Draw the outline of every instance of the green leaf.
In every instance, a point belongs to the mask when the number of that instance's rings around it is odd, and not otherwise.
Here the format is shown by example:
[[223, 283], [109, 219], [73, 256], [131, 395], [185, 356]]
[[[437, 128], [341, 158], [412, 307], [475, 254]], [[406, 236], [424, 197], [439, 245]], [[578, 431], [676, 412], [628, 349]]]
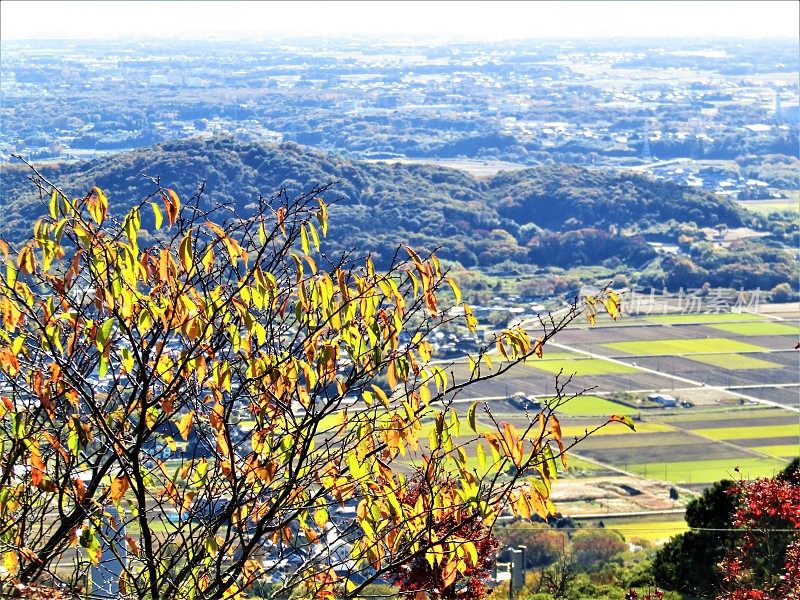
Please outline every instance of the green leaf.
[[467, 415], [468, 424], [471, 429], [477, 434], [476, 419], [476, 412], [477, 402], [473, 402], [468, 410]]

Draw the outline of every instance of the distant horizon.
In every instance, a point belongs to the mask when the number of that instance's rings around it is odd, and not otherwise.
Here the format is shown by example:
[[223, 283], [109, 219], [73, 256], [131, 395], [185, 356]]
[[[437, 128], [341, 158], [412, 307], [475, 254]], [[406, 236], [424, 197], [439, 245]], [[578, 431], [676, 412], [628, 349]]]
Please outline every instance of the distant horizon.
[[800, 37], [800, 3], [787, 1], [664, 2], [618, 1], [590, 2], [286, 2], [129, 2], [40, 2], [4, 0], [0, 5], [2, 41], [53, 40], [129, 40], [157, 39], [233, 41], [244, 38], [313, 39], [346, 38], [369, 41], [380, 39], [387, 41], [418, 40], [431, 43], [545, 40], [677, 39], [706, 40], [788, 40]]

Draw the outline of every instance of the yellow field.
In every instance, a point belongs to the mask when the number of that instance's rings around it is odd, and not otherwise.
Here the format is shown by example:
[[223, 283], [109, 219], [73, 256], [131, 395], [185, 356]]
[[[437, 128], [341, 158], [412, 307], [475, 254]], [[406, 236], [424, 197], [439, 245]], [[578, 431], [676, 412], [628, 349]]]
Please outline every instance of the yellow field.
[[662, 521], [656, 522], [634, 521], [625, 523], [607, 522], [605, 527], [610, 530], [616, 531], [623, 535], [626, 541], [630, 541], [638, 539], [654, 542], [666, 540], [673, 536], [688, 530], [688, 524], [683, 520], [676, 521]]
[[796, 444], [765, 446], [750, 448], [752, 450], [778, 458], [786, 458], [791, 459], [800, 456], [800, 441]]
[[757, 438], [766, 438], [790, 436], [800, 436], [800, 424], [755, 426], [751, 424], [750, 426], [740, 427], [707, 428], [692, 430], [692, 433], [715, 440], [731, 440]]
[[777, 363], [739, 354], [729, 353], [731, 354], [715, 354], [693, 355], [683, 357], [696, 362], [714, 366], [728, 370], [770, 369], [771, 368], [782, 368], [782, 365]]

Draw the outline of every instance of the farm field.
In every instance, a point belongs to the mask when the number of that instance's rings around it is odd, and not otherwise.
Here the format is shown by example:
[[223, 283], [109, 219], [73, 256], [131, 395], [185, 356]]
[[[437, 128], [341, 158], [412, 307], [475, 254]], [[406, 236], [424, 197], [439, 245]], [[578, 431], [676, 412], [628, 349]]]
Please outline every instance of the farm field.
[[800, 333], [800, 329], [795, 325], [790, 325], [782, 323], [770, 322], [759, 322], [757, 323], [735, 323], [713, 324], [708, 326], [716, 329], [741, 336], [758, 336], [781, 335], [796, 335]]
[[[556, 409], [556, 414], [560, 417], [561, 415], [574, 416], [606, 416], [614, 414], [623, 414], [632, 415], [637, 412], [635, 408], [616, 402], [592, 395], [585, 395], [559, 404]], [[552, 403], [552, 398], [548, 403]]]
[[[545, 358], [493, 380], [489, 386], [475, 388], [490, 398], [520, 392], [541, 397], [552, 396], [556, 373], [562, 370], [560, 386], [574, 373], [563, 393], [591, 390], [588, 397], [572, 401], [558, 410], [564, 438], [581, 438], [607, 414], [628, 414], [635, 420], [636, 433], [612, 423], [576, 445], [571, 452], [571, 464], [578, 460], [594, 467], [583, 476], [603, 468], [617, 472], [619, 477], [632, 476], [696, 490], [721, 478], [771, 476], [800, 452], [800, 416], [798, 412], [798, 356], [791, 336], [798, 333], [797, 312], [783, 312], [774, 318], [751, 314], [674, 314], [622, 319], [626, 326], [606, 325], [570, 328], [545, 346]], [[664, 392], [690, 404], [692, 408], [645, 408], [630, 400]], [[517, 409], [501, 400], [488, 402], [504, 418], [516, 419]], [[574, 505], [578, 511], [588, 511], [597, 501]], [[620, 391], [629, 394], [625, 404], [613, 400]]]
[[578, 357], [570, 359], [543, 359], [529, 364], [528, 366], [555, 374], [562, 372], [566, 375], [574, 374], [578, 376], [631, 373], [637, 372], [635, 368], [599, 359]]
[[728, 338], [707, 338], [703, 339], [666, 339], [645, 341], [619, 342], [605, 344], [605, 347], [628, 354], [639, 356], [661, 356], [672, 355], [681, 356], [689, 354], [708, 353], [726, 353], [759, 352], [765, 351], [766, 348]]
[[653, 521], [644, 519], [634, 520], [623, 520], [613, 519], [604, 521], [605, 527], [610, 530], [616, 531], [622, 535], [626, 541], [631, 542], [638, 540], [642, 540], [653, 543], [659, 543], [667, 540], [671, 537], [684, 532], [688, 530], [688, 526], [685, 520]]
[[656, 463], [640, 463], [628, 465], [628, 470], [647, 478], [651, 478], [678, 483], [705, 483], [723, 479], [730, 479], [735, 480], [741, 478], [750, 479], [773, 476], [786, 466], [786, 462], [778, 459], [770, 459], [759, 457], [752, 458], [740, 458], [682, 461]]
[[645, 320], [660, 324], [695, 324], [718, 323], [741, 322], [763, 321], [767, 319], [764, 316], [750, 313], [710, 313], [708, 314], [681, 314], [661, 315], [647, 316]]
[[750, 424], [750, 425], [735, 427], [718, 427], [692, 430], [694, 434], [716, 440], [733, 440], [749, 438], [758, 438], [765, 439], [775, 437], [782, 437], [794, 435], [800, 437], [800, 424], [794, 423], [795, 424], [761, 426]]
[[[518, 393], [551, 405], [560, 419], [563, 439], [569, 446], [577, 439], [582, 440], [568, 451], [568, 470], [559, 465], [560, 477], [554, 488], [559, 509], [565, 515], [583, 515], [672, 509], [683, 505], [668, 499], [670, 487], [677, 489], [683, 502], [707, 485], [724, 478], [772, 476], [800, 452], [800, 417], [798, 401], [798, 353], [793, 350], [797, 314], [784, 312], [777, 318], [748, 314], [671, 315], [642, 318], [624, 317], [625, 326], [574, 327], [563, 332], [544, 347], [544, 356], [469, 388], [469, 398], [462, 393], [454, 397], [464, 409], [473, 401], [485, 402], [498, 422], [509, 421], [520, 431], [526, 427], [526, 412], [508, 400]], [[686, 527], [680, 518], [662, 514], [654, 522], [663, 524], [663, 536], [654, 525], [645, 539], [660, 540]], [[469, 376], [466, 361], [439, 362], [455, 383]], [[582, 439], [613, 414], [627, 414], [635, 421], [636, 433], [619, 423], [611, 423]], [[645, 398], [656, 393], [669, 394], [685, 405], [665, 409]], [[557, 406], [552, 405], [557, 386], [564, 398], [582, 391], [586, 394]], [[462, 421], [460, 434], [454, 441], [462, 444], [475, 436]], [[469, 466], [478, 466], [473, 444], [466, 447]], [[624, 534], [633, 538], [638, 520], [631, 518]], [[488, 422], [479, 405], [478, 420], [483, 432]], [[493, 369], [507, 365], [496, 357]], [[425, 440], [430, 425], [426, 424], [420, 435]], [[639, 496], [629, 490], [649, 489]], [[613, 482], [626, 481], [622, 487]]]
[[782, 368], [780, 364], [773, 362], [740, 354], [732, 353], [726, 354], [715, 354], [693, 355], [685, 357], [690, 360], [719, 367], [726, 370], [740, 370], [759, 369]]
[[776, 212], [789, 212], [800, 213], [800, 205], [797, 201], [785, 200], [747, 200], [745, 201], [738, 201], [738, 204], [749, 211], [766, 216]]

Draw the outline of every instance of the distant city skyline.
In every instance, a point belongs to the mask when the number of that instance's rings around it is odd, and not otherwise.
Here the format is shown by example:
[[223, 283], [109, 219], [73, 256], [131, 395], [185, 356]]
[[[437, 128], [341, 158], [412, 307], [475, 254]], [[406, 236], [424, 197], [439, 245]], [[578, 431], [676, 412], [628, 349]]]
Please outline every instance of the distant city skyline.
[[649, 2], [336, 2], [41, 2], [4, 0], [0, 5], [1, 36], [3, 40], [20, 39], [109, 39], [122, 37], [183, 39], [228, 38], [239, 36], [360, 36], [396, 38], [422, 37], [439, 40], [487, 40], [538, 38], [678, 37], [727, 38], [799, 38], [800, 3], [792, 1]]

